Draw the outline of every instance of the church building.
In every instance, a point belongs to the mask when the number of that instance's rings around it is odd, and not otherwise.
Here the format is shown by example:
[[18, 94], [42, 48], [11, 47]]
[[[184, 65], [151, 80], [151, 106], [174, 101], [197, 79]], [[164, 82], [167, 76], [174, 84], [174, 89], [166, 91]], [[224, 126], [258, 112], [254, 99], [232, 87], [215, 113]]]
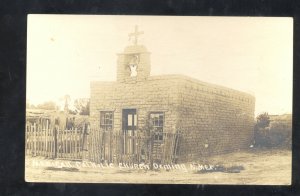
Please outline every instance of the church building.
[[[151, 76], [151, 54], [144, 45], [138, 44], [138, 36], [144, 32], [139, 32], [137, 26], [134, 33], [128, 35], [134, 38], [134, 42], [126, 47], [123, 52], [117, 54], [117, 81], [113, 82], [92, 81], [90, 85], [91, 89], [90, 104], [90, 124], [106, 131], [117, 132], [129, 132], [133, 134], [138, 130], [146, 131], [150, 129], [154, 130], [159, 133], [180, 133], [180, 138], [178, 144], [178, 162], [198, 160], [198, 158], [216, 154], [224, 153], [246, 148], [251, 145], [253, 138], [254, 115], [255, 99], [252, 95], [225, 87], [204, 82], [198, 80], [184, 75], [167, 75]], [[164, 139], [162, 134], [158, 134], [153, 140], [159, 141], [163, 144]]]

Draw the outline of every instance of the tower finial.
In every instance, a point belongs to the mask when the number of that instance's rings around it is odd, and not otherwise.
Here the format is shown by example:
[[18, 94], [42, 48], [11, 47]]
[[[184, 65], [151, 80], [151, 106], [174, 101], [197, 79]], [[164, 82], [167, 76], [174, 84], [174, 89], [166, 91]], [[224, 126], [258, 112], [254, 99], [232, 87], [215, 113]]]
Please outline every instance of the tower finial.
[[133, 35], [134, 39], [134, 45], [137, 45], [138, 40], [138, 36], [142, 34], [144, 34], [144, 32], [142, 31], [139, 32], [138, 30], [138, 26], [136, 24], [135, 27], [135, 32], [131, 33], [128, 34], [129, 38], [129, 41]]

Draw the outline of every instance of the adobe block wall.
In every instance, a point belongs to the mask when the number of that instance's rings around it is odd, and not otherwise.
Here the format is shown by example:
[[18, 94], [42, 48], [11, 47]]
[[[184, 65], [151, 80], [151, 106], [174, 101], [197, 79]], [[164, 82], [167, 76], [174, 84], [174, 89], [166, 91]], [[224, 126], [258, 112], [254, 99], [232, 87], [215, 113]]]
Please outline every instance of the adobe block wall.
[[179, 150], [179, 162], [186, 161], [194, 161], [202, 157], [232, 151], [249, 147], [252, 141], [253, 136], [254, 114], [254, 108], [255, 100], [253, 96], [234, 90], [202, 82], [188, 77], [187, 76], [151, 76], [146, 80], [137, 82], [133, 80], [125, 83], [113, 82], [91, 82], [91, 89], [90, 116], [91, 123], [98, 127], [100, 124], [100, 111], [114, 111], [114, 131], [121, 130], [122, 124], [122, 109], [131, 108], [136, 108], [138, 117], [138, 127], [143, 128], [149, 118], [149, 112], [161, 111], [165, 112], [165, 117], [164, 132], [170, 132], [181, 131]]
[[146, 122], [149, 118], [149, 113], [154, 112], [161, 111], [165, 113], [164, 132], [174, 132], [176, 129], [176, 124], [178, 117], [177, 109], [179, 104], [177, 89], [177, 85], [173, 85], [177, 82], [177, 79], [165, 77], [156, 76], [154, 77], [150, 77], [146, 80], [137, 82], [133, 79], [125, 83], [115, 82], [91, 82], [90, 118], [91, 124], [95, 126], [99, 127], [100, 123], [100, 111], [114, 111], [114, 130], [121, 130], [122, 126], [122, 109], [131, 108], [137, 109], [138, 127], [142, 128], [146, 126]]
[[182, 133], [179, 148], [179, 161], [193, 161], [206, 156], [228, 152], [249, 147], [253, 139], [254, 109], [255, 100], [253, 96], [234, 90], [206, 83], [200, 82], [197, 80], [186, 77], [181, 77], [178, 88], [180, 103], [178, 109], [179, 117], [178, 128]]

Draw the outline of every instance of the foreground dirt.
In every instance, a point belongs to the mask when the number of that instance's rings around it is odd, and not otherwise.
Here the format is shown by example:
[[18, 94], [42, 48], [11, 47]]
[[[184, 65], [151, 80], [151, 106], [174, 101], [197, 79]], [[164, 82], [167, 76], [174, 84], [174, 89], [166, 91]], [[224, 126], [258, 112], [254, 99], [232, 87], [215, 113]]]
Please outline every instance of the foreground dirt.
[[238, 184], [261, 185], [291, 185], [291, 151], [285, 150], [253, 150], [245, 152], [238, 152], [211, 157], [203, 162], [197, 162], [202, 165], [208, 164], [216, 168], [220, 166], [224, 167], [237, 166], [243, 169], [234, 173], [229, 173], [217, 170], [210, 170], [214, 172], [200, 172], [192, 169], [189, 163], [184, 164], [187, 169], [174, 169], [168, 170], [162, 169], [154, 171], [143, 169], [118, 168], [118, 165], [107, 167], [92, 167], [91, 165], [79, 166], [81, 162], [60, 160], [51, 160], [40, 157], [26, 157], [25, 166], [25, 180], [28, 182], [47, 182], [96, 183], [141, 183], [146, 184], [151, 183], [158, 184], [162, 183], [167, 184]]

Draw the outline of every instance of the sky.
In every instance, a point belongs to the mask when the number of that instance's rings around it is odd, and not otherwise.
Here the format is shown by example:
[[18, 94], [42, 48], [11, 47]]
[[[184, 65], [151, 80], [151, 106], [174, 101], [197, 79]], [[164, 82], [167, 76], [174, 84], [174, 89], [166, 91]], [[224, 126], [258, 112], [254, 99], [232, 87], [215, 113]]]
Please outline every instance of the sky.
[[270, 114], [277, 114], [292, 113], [293, 40], [293, 19], [288, 17], [209, 17], [151, 16], [67, 15], [28, 15], [27, 42], [27, 100], [31, 104], [38, 104], [48, 101], [62, 102], [63, 95], [69, 94], [72, 100], [79, 98], [90, 98], [90, 81], [116, 81], [117, 53], [121, 53], [125, 47], [131, 44], [128, 34], [134, 31], [135, 24], [145, 33], [139, 37], [138, 43], [146, 46], [151, 54], [151, 75], [178, 74], [186, 75], [203, 81], [224, 86], [252, 94], [256, 97], [255, 114], [266, 112]]

